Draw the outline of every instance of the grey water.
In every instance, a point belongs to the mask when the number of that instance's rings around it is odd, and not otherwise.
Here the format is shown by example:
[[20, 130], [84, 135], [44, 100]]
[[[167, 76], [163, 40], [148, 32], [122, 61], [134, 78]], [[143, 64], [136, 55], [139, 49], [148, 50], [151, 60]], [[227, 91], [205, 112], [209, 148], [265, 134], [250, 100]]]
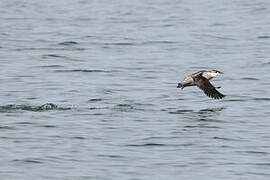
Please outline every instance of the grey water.
[[[1, 0], [0, 5], [0, 141], [0, 180], [52, 179], [67, 180], [96, 179], [100, 180], [119, 179], [127, 180], [158, 179], [162, 180], [189, 179], [207, 180], [212, 179], [270, 179], [270, 174], [270, 41], [270, 2], [266, 0], [245, 1], [221, 0], [184, 0], [180, 1], [170, 0], [115, 0], [111, 1], [79, 0], [60, 0], [56, 1], [30, 0], [15, 1]], [[188, 87], [182, 91], [176, 88], [178, 82], [188, 75], [197, 71], [216, 69], [225, 73], [211, 81], [216, 86], [221, 86], [220, 92], [228, 96], [221, 100], [213, 100], [204, 95], [202, 91], [195, 87]]]

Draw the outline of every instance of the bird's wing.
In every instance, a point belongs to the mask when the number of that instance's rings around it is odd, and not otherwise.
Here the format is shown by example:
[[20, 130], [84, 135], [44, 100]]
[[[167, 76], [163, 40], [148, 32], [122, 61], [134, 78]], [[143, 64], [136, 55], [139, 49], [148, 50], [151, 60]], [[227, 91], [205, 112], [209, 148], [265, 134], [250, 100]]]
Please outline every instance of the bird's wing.
[[221, 99], [226, 96], [222, 94], [218, 91], [216, 89], [206, 78], [202, 76], [202, 73], [199, 74], [194, 77], [193, 76], [194, 82], [200, 89], [202, 89], [207, 96], [215, 99]]

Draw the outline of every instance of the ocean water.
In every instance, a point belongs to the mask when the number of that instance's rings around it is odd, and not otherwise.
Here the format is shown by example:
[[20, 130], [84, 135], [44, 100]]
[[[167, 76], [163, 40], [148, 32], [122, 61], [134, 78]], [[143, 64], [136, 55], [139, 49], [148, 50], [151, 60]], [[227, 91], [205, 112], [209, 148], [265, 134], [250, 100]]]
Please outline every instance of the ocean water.
[[[203, 0], [185, 0], [181, 1], [167, 0], [140, 0], [136, 1], [128, 0], [99, 1], [91, 0], [60, 0], [56, 1], [30, 0], [14, 1], [0, 0], [0, 73], [0, 180], [52, 179], [57, 180], [81, 180], [96, 179], [101, 180], [120, 179], [127, 180], [158, 179], [162, 180], [189, 179], [195, 180], [224, 179], [254, 179], [258, 180], [270, 178], [270, 80], [270, 2], [266, 0], [243, 1], [219, 0], [215, 1]], [[176, 88], [178, 82], [188, 75], [197, 71], [215, 69], [222, 71], [223, 75], [211, 80], [214, 85], [223, 87], [218, 90], [227, 96], [221, 100], [213, 100], [204, 95], [202, 91], [195, 87], [188, 87], [182, 91]]]

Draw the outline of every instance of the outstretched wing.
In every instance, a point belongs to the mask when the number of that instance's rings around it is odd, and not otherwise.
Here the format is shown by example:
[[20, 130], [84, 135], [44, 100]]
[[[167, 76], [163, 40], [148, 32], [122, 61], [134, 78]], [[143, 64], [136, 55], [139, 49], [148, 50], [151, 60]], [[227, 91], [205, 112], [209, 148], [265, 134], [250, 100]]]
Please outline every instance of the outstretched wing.
[[201, 73], [192, 78], [194, 79], [194, 83], [201, 89], [202, 89], [207, 96], [215, 99], [221, 99], [226, 96], [222, 94], [218, 91], [216, 89], [205, 77], [203, 77]]

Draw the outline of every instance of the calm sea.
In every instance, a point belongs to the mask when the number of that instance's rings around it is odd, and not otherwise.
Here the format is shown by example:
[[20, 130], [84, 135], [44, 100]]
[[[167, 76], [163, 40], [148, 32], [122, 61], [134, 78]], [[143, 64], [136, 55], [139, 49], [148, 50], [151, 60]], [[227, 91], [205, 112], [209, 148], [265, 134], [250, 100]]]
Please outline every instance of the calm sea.
[[[111, 0], [60, 0], [56, 1], [34, 0], [0, 0], [0, 7], [0, 134], [0, 180], [87, 180], [91, 179], [104, 180], [175, 180], [179, 179], [202, 180], [226, 179], [231, 180], [270, 180], [270, 30], [270, 2], [266, 0], [245, 1], [219, 0], [180, 0]], [[176, 88], [178, 82], [188, 75], [197, 71], [218, 69], [225, 73], [212, 81], [213, 85], [222, 87], [219, 91], [228, 96], [221, 100], [213, 100], [204, 95], [202, 91], [195, 87], [186, 88], [182, 91]]]

